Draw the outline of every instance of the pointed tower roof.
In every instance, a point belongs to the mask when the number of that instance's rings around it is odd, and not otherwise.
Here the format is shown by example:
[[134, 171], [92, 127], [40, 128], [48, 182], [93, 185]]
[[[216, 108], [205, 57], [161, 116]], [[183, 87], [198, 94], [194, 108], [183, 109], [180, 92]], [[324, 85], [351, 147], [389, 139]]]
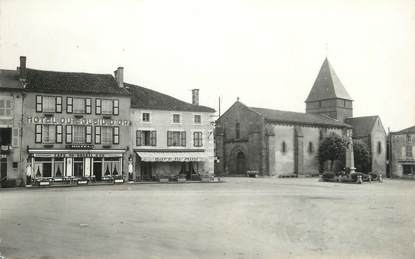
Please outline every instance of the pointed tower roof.
[[352, 100], [350, 96], [337, 76], [334, 70], [329, 62], [327, 58], [326, 58], [323, 63], [320, 69], [319, 73], [309, 94], [305, 102], [310, 102], [323, 100], [327, 99], [342, 98], [340, 99]]

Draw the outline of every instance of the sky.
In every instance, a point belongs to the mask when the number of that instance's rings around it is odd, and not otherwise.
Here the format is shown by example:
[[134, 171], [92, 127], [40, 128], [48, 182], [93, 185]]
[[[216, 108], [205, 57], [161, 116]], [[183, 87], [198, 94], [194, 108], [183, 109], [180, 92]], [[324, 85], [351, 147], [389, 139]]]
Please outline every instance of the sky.
[[27, 67], [48, 70], [112, 74], [118, 66], [124, 66], [124, 81], [142, 86], [191, 102], [191, 89], [200, 88], [200, 104], [218, 109], [218, 98], [222, 99], [221, 112], [226, 111], [239, 97], [241, 102], [249, 106], [300, 112], [305, 112], [305, 101], [326, 55], [354, 102], [354, 116], [379, 115], [386, 130], [396, 131], [415, 125], [415, 0], [210, 0], [206, 1], [190, 0], [120, 0], [116, 1], [94, 0], [0, 0], [0, 69], [15, 69], [19, 64], [19, 56], [27, 56]]

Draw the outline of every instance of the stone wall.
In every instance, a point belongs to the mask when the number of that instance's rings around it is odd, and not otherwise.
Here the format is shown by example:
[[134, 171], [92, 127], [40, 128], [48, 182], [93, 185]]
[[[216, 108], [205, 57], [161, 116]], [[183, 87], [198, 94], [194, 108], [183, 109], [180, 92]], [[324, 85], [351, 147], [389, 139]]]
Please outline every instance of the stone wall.
[[386, 176], [386, 155], [387, 151], [386, 140], [386, 133], [380, 121], [380, 119], [377, 119], [377, 121], [374, 126], [371, 133], [371, 139], [370, 143], [371, 147], [372, 163], [372, 171], [381, 173]]

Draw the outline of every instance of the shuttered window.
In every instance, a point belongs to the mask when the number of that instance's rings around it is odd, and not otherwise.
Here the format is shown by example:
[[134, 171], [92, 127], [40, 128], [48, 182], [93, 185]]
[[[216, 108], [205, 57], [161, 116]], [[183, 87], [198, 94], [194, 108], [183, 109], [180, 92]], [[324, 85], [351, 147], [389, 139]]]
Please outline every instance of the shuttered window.
[[157, 135], [156, 131], [138, 130], [136, 132], [136, 145], [139, 146], [156, 146], [157, 144]]
[[167, 146], [181, 146], [185, 147], [186, 145], [186, 132], [184, 131], [168, 131], [167, 134]]
[[202, 147], [203, 145], [202, 132], [193, 132], [193, 146], [196, 147]]

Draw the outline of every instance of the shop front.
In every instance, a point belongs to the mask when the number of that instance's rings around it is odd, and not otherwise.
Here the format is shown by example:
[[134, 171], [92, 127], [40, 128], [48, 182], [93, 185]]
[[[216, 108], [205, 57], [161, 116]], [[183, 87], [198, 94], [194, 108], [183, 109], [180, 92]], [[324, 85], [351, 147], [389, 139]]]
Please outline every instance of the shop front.
[[77, 179], [84, 178], [92, 178], [97, 181], [105, 180], [111, 177], [118, 177], [122, 176], [123, 170], [123, 155], [125, 150], [121, 149], [115, 150], [116, 149], [109, 150], [105, 149], [101, 150], [68, 150], [64, 149], [60, 150], [34, 149], [29, 149], [29, 164], [32, 169], [32, 177], [37, 178], [59, 178], [68, 177]]
[[187, 180], [200, 180], [200, 176], [204, 175], [206, 172], [205, 164], [208, 158], [205, 152], [194, 152], [196, 151], [182, 152], [144, 151], [136, 151], [137, 157], [137, 168], [139, 172], [138, 180], [145, 181], [152, 181], [164, 178], [168, 178], [172, 180], [178, 179], [180, 177], [184, 178]]

